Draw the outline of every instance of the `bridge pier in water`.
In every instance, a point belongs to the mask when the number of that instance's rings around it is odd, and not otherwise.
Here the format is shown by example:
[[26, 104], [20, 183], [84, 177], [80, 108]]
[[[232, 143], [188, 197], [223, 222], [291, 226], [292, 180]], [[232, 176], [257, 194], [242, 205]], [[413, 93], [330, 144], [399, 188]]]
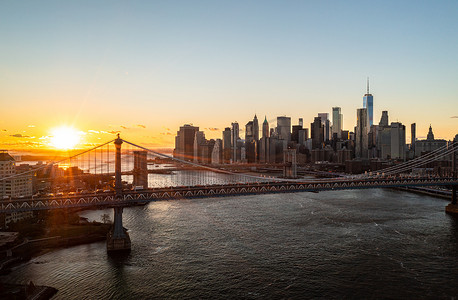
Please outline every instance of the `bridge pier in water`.
[[[447, 213], [456, 217], [458, 217], [458, 213], [457, 194], [457, 185], [453, 185], [452, 188], [451, 203], [446, 206], [446, 213]], [[454, 152], [452, 152], [452, 176], [454, 179], [457, 178], [457, 174], [458, 174], [457, 170], [456, 157], [458, 153]], [[452, 146], [453, 147], [457, 147], [456, 143], [458, 142], [458, 135], [457, 135], [454, 140]]]
[[[131, 243], [129, 235], [126, 230], [123, 226], [122, 219], [123, 208], [120, 204], [120, 206], [114, 206], [114, 219], [112, 227], [110, 231], [107, 236], [107, 252], [111, 253], [118, 252], [123, 252], [130, 251], [131, 247]], [[118, 137], [115, 141], [116, 152], [115, 155], [115, 183], [116, 199], [122, 199], [123, 189], [122, 185], [121, 172], [121, 148], [122, 142], [118, 133]]]

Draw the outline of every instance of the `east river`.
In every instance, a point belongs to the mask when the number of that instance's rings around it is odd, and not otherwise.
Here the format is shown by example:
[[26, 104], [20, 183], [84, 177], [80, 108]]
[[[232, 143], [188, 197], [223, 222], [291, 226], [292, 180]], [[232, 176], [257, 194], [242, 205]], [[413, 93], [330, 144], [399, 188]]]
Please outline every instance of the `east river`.
[[[36, 258], [13, 269], [12, 273], [1, 277], [4, 282], [28, 283], [31, 279], [35, 284], [52, 286], [60, 290], [53, 299], [140, 299], [171, 298], [178, 299], [201, 298], [212, 299], [341, 298], [436, 298], [449, 299], [458, 295], [458, 222], [444, 213], [446, 201], [427, 196], [386, 189], [373, 190], [257, 195], [248, 196], [153, 202], [143, 207], [126, 208], [124, 212], [124, 226], [129, 229], [133, 247], [130, 255], [124, 259], [108, 257], [104, 242], [78, 246], [55, 251]], [[111, 210], [83, 212], [83, 216], [100, 221], [100, 216], [105, 213], [113, 214]]]

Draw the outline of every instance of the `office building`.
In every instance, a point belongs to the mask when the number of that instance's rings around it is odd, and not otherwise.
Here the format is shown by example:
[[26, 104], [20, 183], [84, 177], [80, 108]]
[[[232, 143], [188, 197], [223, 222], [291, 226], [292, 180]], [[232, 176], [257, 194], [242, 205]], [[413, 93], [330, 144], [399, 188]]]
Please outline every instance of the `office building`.
[[414, 153], [415, 153], [415, 149], [416, 133], [416, 123], [412, 123], [411, 126], [411, 145], [410, 150]]
[[291, 140], [291, 119], [290, 117], [282, 116], [281, 117], [277, 117], [277, 133], [280, 139], [286, 140], [288, 142], [292, 141]]
[[447, 145], [447, 141], [442, 139], [435, 139], [432, 129], [431, 125], [430, 125], [426, 140], [417, 140], [415, 143], [415, 156], [417, 157], [429, 152], [436, 150]]
[[[20, 176], [16, 175], [16, 160], [9, 154], [7, 150], [0, 150], [0, 180], [0, 195], [1, 199], [12, 199], [22, 197], [28, 197], [32, 196], [33, 189], [32, 184], [33, 173], [21, 174]], [[6, 228], [8, 223], [17, 221], [34, 216], [32, 211], [27, 211], [25, 212], [2, 213], [0, 217], [1, 223], [0, 228]]]
[[357, 124], [355, 130], [355, 158], [368, 158], [368, 139], [367, 108], [357, 109]]
[[238, 146], [239, 134], [239, 124], [236, 122], [235, 122], [231, 124], [232, 126], [231, 138], [232, 150], [232, 163], [234, 163], [240, 160], [239, 158], [237, 161], [237, 155], [238, 151], [237, 150]]
[[268, 122], [266, 118], [266, 117], [265, 115], [265, 119], [262, 126], [263, 126], [262, 129], [262, 137], [268, 137], [270, 136], [269, 131], [269, 126]]
[[367, 93], [364, 95], [363, 100], [363, 108], [365, 108], [367, 109], [368, 119], [368, 128], [373, 125], [373, 95], [369, 93], [369, 77], [367, 80]]
[[187, 124], [183, 125], [185, 126], [181, 126], [179, 132], [178, 130], [175, 138], [175, 142], [174, 157], [187, 160], [192, 160], [194, 155], [194, 144], [195, 132], [199, 131], [199, 127], [197, 127]]
[[389, 124], [388, 112], [386, 111], [382, 111], [382, 115], [380, 120], [379, 125], [377, 128], [378, 133], [377, 134], [377, 147], [378, 157], [382, 159], [387, 159], [391, 158], [391, 127]]
[[320, 116], [323, 127], [323, 135], [324, 141], [326, 141], [330, 140], [331, 135], [330, 137], [331, 131], [330, 133], [331, 127], [329, 119], [329, 113], [318, 113], [318, 116], [319, 118]]
[[339, 107], [333, 107], [332, 110], [332, 135], [337, 134], [337, 138], [340, 139], [341, 139], [341, 132], [343, 128], [343, 116], [341, 112], [341, 108]]
[[311, 123], [311, 133], [312, 145], [312, 149], [320, 149], [323, 147], [324, 139], [324, 126], [322, 125], [322, 121], [321, 117], [315, 117], [313, 123]]
[[391, 157], [392, 159], [396, 159], [405, 160], [406, 156], [406, 140], [405, 127], [402, 123], [396, 122], [392, 122], [391, 125]]
[[259, 141], [259, 127], [258, 120], [256, 114], [255, 115], [253, 121], [253, 137], [256, 142]]

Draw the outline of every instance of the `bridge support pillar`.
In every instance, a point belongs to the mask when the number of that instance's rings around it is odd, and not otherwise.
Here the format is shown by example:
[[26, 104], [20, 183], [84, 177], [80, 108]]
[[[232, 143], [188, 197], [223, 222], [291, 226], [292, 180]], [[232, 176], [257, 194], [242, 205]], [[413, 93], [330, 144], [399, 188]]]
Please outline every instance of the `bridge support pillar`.
[[[123, 226], [122, 219], [123, 207], [120, 205], [114, 207], [114, 220], [113, 225], [110, 231], [107, 235], [107, 252], [121, 252], [130, 251], [131, 247], [131, 243], [129, 235], [126, 230]], [[118, 136], [114, 143], [116, 148], [115, 159], [115, 183], [116, 199], [121, 201], [123, 194], [123, 188], [121, 178], [121, 150], [122, 140], [118, 133]]]
[[129, 235], [126, 230], [123, 226], [122, 221], [122, 217], [123, 207], [117, 205], [114, 209], [114, 220], [113, 225], [110, 231], [107, 236], [107, 252], [115, 252], [130, 251], [131, 247], [131, 243]]
[[[453, 215], [457, 217], [458, 217], [457, 193], [457, 188], [458, 186], [456, 184], [452, 186], [451, 204], [450, 202], [450, 204], [446, 206], [446, 213]], [[458, 154], [458, 153], [454, 152], [452, 152], [452, 176], [455, 180], [457, 177], [457, 173], [458, 175], [457, 169], [457, 165], [456, 158]], [[457, 147], [458, 139], [458, 135], [456, 135], [454, 140], [452, 144], [452, 149]]]

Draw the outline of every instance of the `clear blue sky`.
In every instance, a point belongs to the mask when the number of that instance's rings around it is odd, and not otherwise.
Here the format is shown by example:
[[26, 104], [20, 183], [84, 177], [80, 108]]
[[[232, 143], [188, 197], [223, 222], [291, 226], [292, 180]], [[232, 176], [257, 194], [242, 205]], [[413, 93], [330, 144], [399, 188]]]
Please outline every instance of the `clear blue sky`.
[[[371, 78], [371, 91], [374, 96], [374, 121], [378, 123], [382, 110], [389, 110], [390, 121], [400, 121], [407, 125], [417, 121], [417, 136], [425, 136], [431, 122], [437, 136], [451, 139], [458, 130], [458, 103], [458, 1], [157, 1], [5, 1], [0, 2], [0, 96], [2, 107], [22, 112], [16, 115], [2, 116], [0, 126], [11, 132], [27, 132], [27, 126], [32, 123], [37, 137], [50, 127], [69, 122], [83, 130], [107, 130], [144, 124], [145, 129], [128, 132], [140, 139], [153, 139], [155, 143], [173, 145], [173, 135], [182, 123], [193, 123], [203, 128], [223, 128], [236, 120], [243, 126], [255, 114], [272, 119], [279, 115], [292, 116], [294, 125], [301, 116], [308, 125], [319, 112], [331, 112], [332, 106], [341, 106], [344, 116], [344, 128], [352, 130], [355, 124], [356, 109], [361, 107], [367, 75]], [[220, 137], [220, 131], [206, 132], [209, 137]]]

